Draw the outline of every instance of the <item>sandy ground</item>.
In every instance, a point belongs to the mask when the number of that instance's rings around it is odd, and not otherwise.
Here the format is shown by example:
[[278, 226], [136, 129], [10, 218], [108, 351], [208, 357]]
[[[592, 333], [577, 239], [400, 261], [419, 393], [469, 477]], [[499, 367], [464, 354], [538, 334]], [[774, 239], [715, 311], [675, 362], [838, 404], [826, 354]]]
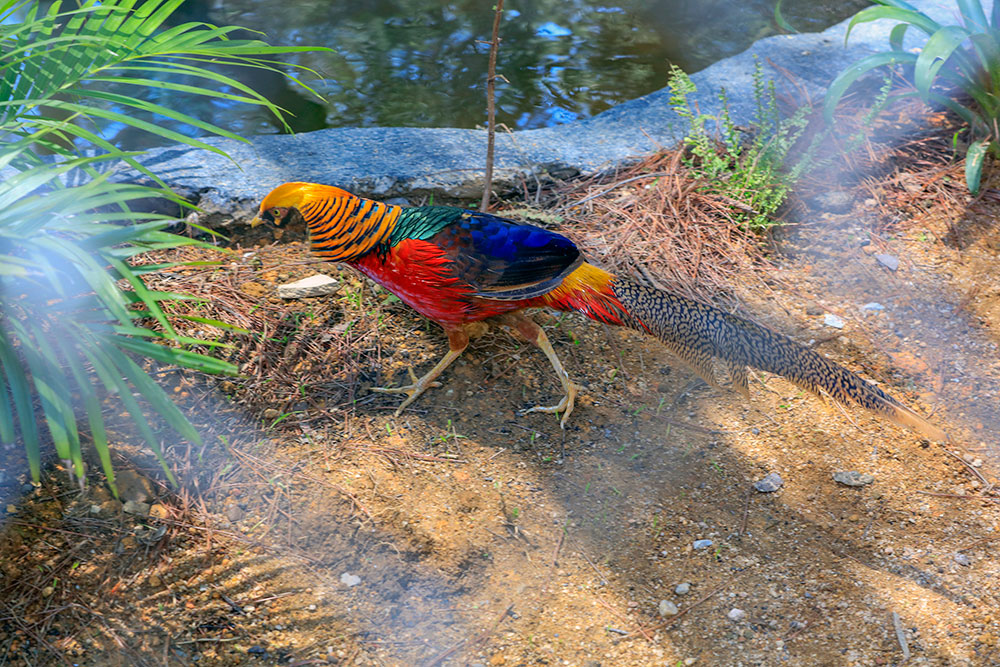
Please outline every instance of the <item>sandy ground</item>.
[[[899, 188], [852, 189], [842, 214], [804, 213], [780, 240], [773, 278], [738, 291], [748, 313], [872, 379], [949, 431], [954, 441], [945, 447], [853, 410], [844, 412], [775, 377], [757, 377], [749, 401], [701, 385], [654, 340], [571, 316], [537, 315], [572, 376], [586, 387], [565, 432], [551, 414], [518, 415], [526, 406], [556, 402], [559, 388], [544, 357], [496, 330], [477, 340], [437, 387], [398, 418], [392, 417], [397, 398], [369, 393], [371, 385], [401, 383], [409, 366], [425, 371], [448, 347], [440, 332], [384, 293], [332, 266], [321, 269], [343, 280], [339, 294], [310, 300], [303, 308], [361, 311], [379, 323], [357, 341], [370, 351], [357, 377], [303, 390], [303, 402], [249, 414], [240, 407], [239, 385], [174, 374], [165, 376], [208, 437], [203, 448], [177, 443], [169, 451], [187, 479], [182, 493], [171, 493], [157, 480], [156, 465], [124, 445], [141, 474], [124, 479], [122, 497], [152, 504], [151, 517], [129, 514], [97, 483], [80, 493], [56, 465], [40, 489], [8, 498], [0, 547], [0, 665], [238, 665], [251, 664], [426, 665], [1000, 665], [1000, 496], [989, 486], [997, 482], [1000, 280], [995, 202], [987, 197], [956, 212], [905, 208], [890, 228], [876, 212]], [[275, 285], [313, 273], [301, 241], [238, 255], [264, 267], [251, 289], [270, 299]], [[843, 470], [872, 475], [871, 484], [850, 488], [833, 480]], [[775, 472], [784, 482], [775, 493], [758, 493], [752, 484]], [[320, 395], [353, 401], [353, 409], [333, 412]], [[823, 325], [827, 312], [843, 319], [842, 330]], [[876, 255], [892, 255], [899, 267], [891, 271]]]

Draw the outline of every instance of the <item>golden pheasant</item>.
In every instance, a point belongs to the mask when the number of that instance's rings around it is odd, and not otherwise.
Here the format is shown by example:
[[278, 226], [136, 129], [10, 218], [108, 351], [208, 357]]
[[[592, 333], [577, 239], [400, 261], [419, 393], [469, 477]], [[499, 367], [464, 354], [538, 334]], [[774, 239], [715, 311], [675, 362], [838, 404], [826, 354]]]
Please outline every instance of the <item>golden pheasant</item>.
[[798, 386], [818, 394], [825, 393], [843, 404], [856, 404], [901, 425], [913, 427], [934, 440], [947, 440], [945, 433], [871, 383], [784, 336], [719, 309], [673, 293], [652, 289], [613, 275], [584, 261], [574, 242], [552, 231], [470, 210], [441, 206], [401, 207], [361, 198], [335, 187], [294, 181], [277, 187], [262, 201], [254, 226], [266, 220], [278, 225], [300, 215], [309, 228], [312, 251], [318, 256], [352, 266], [393, 293], [419, 313], [443, 326], [451, 349], [437, 365], [418, 379], [410, 368], [412, 385], [377, 391], [407, 394], [396, 415], [420, 396], [467, 347], [472, 325], [494, 317], [543, 351], [554, 368], [565, 394], [558, 405], [528, 409], [561, 414], [563, 427], [573, 410], [578, 387], [571, 381], [542, 329], [523, 314], [526, 308], [543, 307], [563, 311], [577, 311], [596, 321], [629, 327], [656, 336], [710, 385], [720, 386], [720, 376], [727, 377], [730, 387], [748, 396], [747, 366], [783, 376]]

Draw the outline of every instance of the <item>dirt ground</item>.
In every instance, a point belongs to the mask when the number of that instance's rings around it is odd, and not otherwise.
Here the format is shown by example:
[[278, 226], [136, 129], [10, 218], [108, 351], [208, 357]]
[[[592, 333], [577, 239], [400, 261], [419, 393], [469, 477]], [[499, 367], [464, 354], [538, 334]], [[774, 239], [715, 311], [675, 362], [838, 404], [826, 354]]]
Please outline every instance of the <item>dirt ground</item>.
[[[860, 413], [826, 404], [776, 377], [757, 377], [749, 401], [702, 385], [654, 340], [570, 316], [537, 314], [572, 377], [586, 387], [566, 431], [551, 414], [518, 415], [524, 407], [557, 401], [559, 387], [543, 355], [494, 330], [477, 340], [433, 390], [395, 419], [397, 398], [370, 393], [371, 386], [404, 382], [408, 366], [423, 372], [447, 350], [443, 334], [384, 293], [337, 267], [300, 264], [308, 256], [302, 241], [252, 240], [228, 261], [256, 267], [255, 279], [235, 286], [270, 302], [276, 285], [320, 271], [342, 280], [338, 294], [303, 301], [303, 311], [336, 334], [360, 331], [328, 366], [328, 382], [301, 387], [302, 401], [245, 409], [271, 378], [248, 366], [244, 383], [168, 373], [164, 375], [207, 438], [203, 447], [178, 442], [168, 449], [186, 483], [178, 493], [158, 481], [157, 464], [121, 443], [137, 471], [122, 478], [122, 499], [152, 505], [149, 516], [125, 513], [101, 484], [75, 489], [57, 464], [40, 488], [29, 491], [13, 467], [6, 474], [6, 519], [0, 538], [0, 665], [605, 665], [1000, 665], [1000, 519], [998, 422], [1000, 274], [997, 189], [974, 201], [961, 195], [961, 165], [913, 163], [892, 177], [805, 189], [793, 224], [780, 234], [770, 277], [735, 287], [747, 313], [877, 382], [952, 434], [946, 447]], [[855, 488], [833, 481], [844, 470], [872, 475], [874, 482]], [[774, 472], [784, 481], [779, 491], [762, 494], [752, 484]], [[824, 324], [828, 313], [843, 319], [841, 330]]]

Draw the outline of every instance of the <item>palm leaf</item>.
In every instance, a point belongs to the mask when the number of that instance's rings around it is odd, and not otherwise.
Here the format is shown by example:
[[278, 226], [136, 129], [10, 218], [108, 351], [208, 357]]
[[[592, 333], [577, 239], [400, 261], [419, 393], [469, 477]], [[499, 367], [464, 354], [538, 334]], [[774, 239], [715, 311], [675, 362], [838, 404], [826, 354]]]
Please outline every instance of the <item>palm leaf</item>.
[[[133, 357], [214, 373], [236, 373], [234, 365], [192, 350], [227, 346], [222, 343], [176, 335], [164, 304], [187, 297], [146, 288], [142, 275], [171, 265], [132, 266], [136, 254], [203, 242], [168, 234], [169, 217], [136, 212], [136, 201], [157, 198], [187, 205], [131, 152], [118, 149], [103, 134], [108, 124], [119, 124], [168, 140], [222, 154], [212, 143], [165, 128], [161, 119], [183, 124], [207, 135], [243, 139], [219, 126], [143, 97], [153, 89], [259, 106], [281, 118], [282, 111], [253, 88], [216, 70], [221, 65], [280, 71], [270, 58], [278, 54], [311, 50], [306, 47], [271, 47], [257, 40], [230, 39], [237, 28], [194, 23], [165, 26], [183, 0], [90, 0], [67, 9], [58, 0], [43, 11], [39, 0], [0, 0], [0, 169], [5, 170], [0, 186], [0, 310], [14, 314], [0, 322], [0, 442], [23, 441], [33, 479], [40, 474], [43, 422], [59, 456], [69, 458], [81, 474], [81, 433], [76, 414], [81, 405], [89, 434], [108, 479], [114, 488], [108, 435], [97, 385], [122, 404], [140, 434], [156, 455], [170, 481], [174, 480], [142, 402], [187, 441], [199, 442], [199, 433]], [[122, 162], [152, 179], [158, 188], [111, 182], [110, 164]], [[189, 320], [226, 329], [226, 323], [188, 316]]]

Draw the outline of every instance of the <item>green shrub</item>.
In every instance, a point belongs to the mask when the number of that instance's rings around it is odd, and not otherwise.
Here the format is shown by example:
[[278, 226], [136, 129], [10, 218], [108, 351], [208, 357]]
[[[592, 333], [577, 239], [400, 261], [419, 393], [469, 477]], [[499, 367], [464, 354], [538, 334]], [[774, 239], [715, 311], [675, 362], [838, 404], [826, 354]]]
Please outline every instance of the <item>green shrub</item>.
[[[138, 253], [198, 242], [163, 231], [173, 219], [136, 210], [137, 200], [164, 199], [185, 205], [152, 173], [102, 137], [102, 129], [111, 123], [122, 124], [174, 141], [220, 153], [220, 149], [138, 117], [149, 114], [191, 125], [205, 133], [240, 139], [224, 129], [128, 93], [154, 87], [267, 107], [277, 115], [280, 110], [250, 88], [207, 66], [221, 64], [274, 69], [267, 56], [305, 48], [273, 48], [259, 41], [230, 39], [233, 28], [190, 23], [164, 28], [164, 23], [184, 0], [92, 0], [66, 9], [57, 1], [44, 8], [38, 0], [0, 0], [0, 169], [5, 171], [0, 187], [0, 443], [23, 442], [33, 479], [39, 480], [42, 445], [48, 435], [59, 455], [82, 477], [81, 445], [88, 431], [113, 489], [114, 479], [99, 390], [124, 407], [170, 477], [158, 435], [149, 424], [138, 396], [183, 438], [198, 443], [200, 435], [136, 360], [141, 358], [213, 373], [235, 373], [232, 365], [185, 349], [190, 344], [212, 344], [176, 335], [160, 304], [185, 297], [146, 289], [141, 277], [146, 268], [128, 262]], [[123, 159], [158, 185], [146, 186], [111, 182], [107, 166]], [[103, 85], [114, 81], [115, 93]]]
[[777, 106], [773, 82], [765, 82], [758, 62], [754, 74], [755, 117], [749, 132], [738, 129], [731, 119], [725, 90], [719, 93], [722, 109], [718, 116], [704, 114], [692, 109], [688, 97], [696, 91], [696, 86], [682, 70], [673, 66], [668, 83], [671, 89], [670, 104], [674, 111], [689, 122], [689, 129], [683, 141], [691, 153], [686, 163], [694, 173], [708, 181], [706, 189], [734, 200], [738, 205], [733, 208], [733, 217], [740, 224], [756, 230], [765, 229], [775, 223], [774, 216], [785, 200], [791, 183], [808, 168], [808, 160], [798, 160], [791, 168], [787, 164], [788, 155], [807, 125], [808, 108], [801, 108], [789, 118], [781, 118]]

